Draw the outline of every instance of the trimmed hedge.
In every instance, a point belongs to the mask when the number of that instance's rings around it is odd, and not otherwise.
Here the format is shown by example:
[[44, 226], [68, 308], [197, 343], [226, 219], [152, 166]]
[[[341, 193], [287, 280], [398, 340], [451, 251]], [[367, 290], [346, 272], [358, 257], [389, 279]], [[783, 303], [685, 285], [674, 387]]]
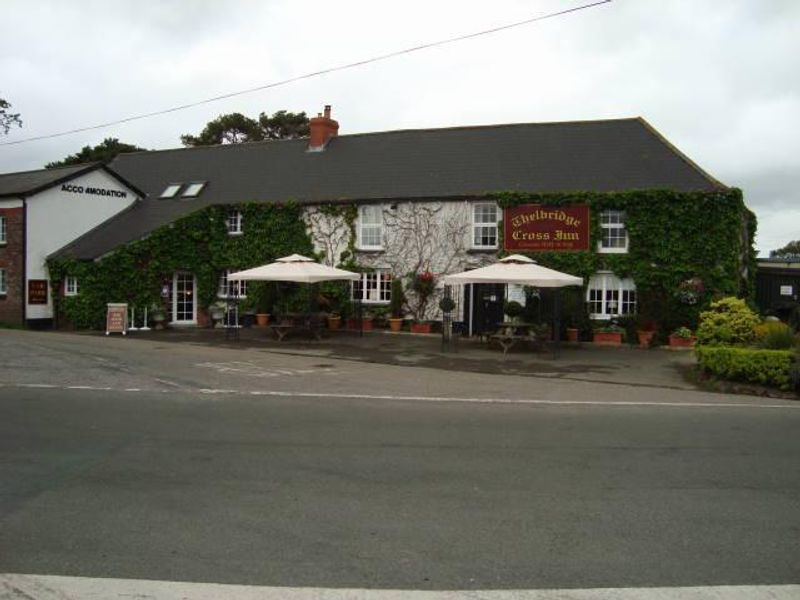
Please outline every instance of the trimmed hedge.
[[750, 348], [715, 346], [697, 346], [695, 350], [699, 365], [702, 370], [728, 380], [749, 382], [778, 387], [782, 390], [790, 390], [792, 386], [791, 370], [795, 352], [788, 350], [773, 350]]

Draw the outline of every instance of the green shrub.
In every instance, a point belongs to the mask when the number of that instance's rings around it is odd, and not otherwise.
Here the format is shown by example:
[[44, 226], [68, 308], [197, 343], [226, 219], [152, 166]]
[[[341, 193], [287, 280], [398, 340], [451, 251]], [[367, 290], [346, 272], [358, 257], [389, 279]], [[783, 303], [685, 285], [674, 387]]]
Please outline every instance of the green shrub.
[[727, 297], [711, 303], [710, 310], [701, 313], [699, 326], [696, 333], [698, 345], [743, 345], [752, 341], [754, 336], [754, 329], [759, 322], [758, 316], [746, 305], [744, 300], [733, 297]]
[[695, 350], [700, 368], [706, 373], [710, 373], [727, 380], [755, 383], [777, 387], [783, 390], [792, 389], [792, 379], [791, 374], [795, 357], [793, 351], [731, 347], [697, 346]]
[[754, 331], [755, 343], [758, 347], [769, 349], [792, 349], [797, 343], [797, 339], [789, 326], [779, 321], [767, 321], [756, 326]]
[[506, 302], [504, 306], [504, 313], [508, 316], [513, 320], [522, 315], [524, 311], [524, 307], [517, 301], [512, 300]]

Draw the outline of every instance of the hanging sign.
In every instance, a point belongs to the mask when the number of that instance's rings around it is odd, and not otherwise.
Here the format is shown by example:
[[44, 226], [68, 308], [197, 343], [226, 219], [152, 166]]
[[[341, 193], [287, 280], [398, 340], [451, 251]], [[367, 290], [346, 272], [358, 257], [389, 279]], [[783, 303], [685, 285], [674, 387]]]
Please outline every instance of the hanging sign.
[[780, 288], [780, 295], [785, 296], [790, 296], [793, 294], [793, 290], [791, 285], [781, 285]]
[[528, 204], [504, 209], [504, 249], [511, 251], [589, 251], [590, 214], [588, 205], [551, 206]]
[[28, 304], [35, 305], [46, 305], [48, 302], [48, 280], [28, 280]]
[[106, 335], [113, 333], [122, 333], [122, 335], [126, 335], [128, 324], [128, 305], [125, 303], [109, 303], [107, 306], [106, 331]]

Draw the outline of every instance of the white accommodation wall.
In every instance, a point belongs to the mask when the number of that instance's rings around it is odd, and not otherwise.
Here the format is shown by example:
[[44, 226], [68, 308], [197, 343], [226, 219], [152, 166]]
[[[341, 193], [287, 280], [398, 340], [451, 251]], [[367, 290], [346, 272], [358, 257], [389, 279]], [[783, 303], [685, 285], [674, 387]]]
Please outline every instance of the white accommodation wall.
[[0, 200], [0, 209], [20, 208], [23, 206], [23, 202], [21, 199], [14, 198], [8, 199]]
[[[388, 270], [395, 276], [405, 277], [409, 273], [432, 271], [440, 282], [443, 275], [484, 266], [496, 261], [496, 251], [476, 252], [471, 250], [472, 238], [472, 201], [394, 201], [383, 205], [383, 251], [356, 251], [355, 262], [361, 266]], [[303, 215], [316, 252], [323, 255], [325, 263], [336, 267], [347, 248], [352, 233], [343, 216], [333, 216], [317, 207], [308, 207]], [[416, 315], [420, 318], [433, 319], [442, 318], [438, 303], [441, 296], [440, 287], [423, 313]], [[406, 293], [412, 313], [418, 308], [417, 299], [412, 291], [407, 289]], [[463, 319], [463, 298], [460, 307]]]
[[[66, 182], [73, 189], [83, 188], [83, 192], [64, 191], [61, 184], [27, 198], [27, 243], [26, 266], [27, 279], [49, 279], [45, 262], [48, 255], [64, 246], [132, 204], [136, 199], [136, 194], [103, 170], [96, 170]], [[48, 305], [28, 305], [26, 300], [26, 319], [53, 318], [52, 294], [48, 294]], [[104, 196], [85, 193], [87, 188], [98, 188], [123, 192], [125, 197]]]

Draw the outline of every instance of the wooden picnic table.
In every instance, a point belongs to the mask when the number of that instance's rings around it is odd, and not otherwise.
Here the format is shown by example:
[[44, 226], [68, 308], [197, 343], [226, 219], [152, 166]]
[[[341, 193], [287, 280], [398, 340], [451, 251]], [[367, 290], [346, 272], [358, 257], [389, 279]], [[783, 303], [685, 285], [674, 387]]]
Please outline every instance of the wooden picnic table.
[[487, 343], [497, 342], [502, 348], [505, 356], [509, 349], [518, 344], [529, 343], [539, 345], [543, 342], [543, 338], [537, 331], [541, 326], [537, 324], [529, 323], [523, 323], [505, 322], [500, 324], [495, 332], [487, 336]]
[[299, 332], [310, 333], [316, 340], [320, 340], [322, 336], [323, 321], [315, 315], [294, 315], [283, 319], [279, 322], [268, 326], [268, 328], [276, 337], [278, 341], [282, 341], [290, 334], [294, 332]]

